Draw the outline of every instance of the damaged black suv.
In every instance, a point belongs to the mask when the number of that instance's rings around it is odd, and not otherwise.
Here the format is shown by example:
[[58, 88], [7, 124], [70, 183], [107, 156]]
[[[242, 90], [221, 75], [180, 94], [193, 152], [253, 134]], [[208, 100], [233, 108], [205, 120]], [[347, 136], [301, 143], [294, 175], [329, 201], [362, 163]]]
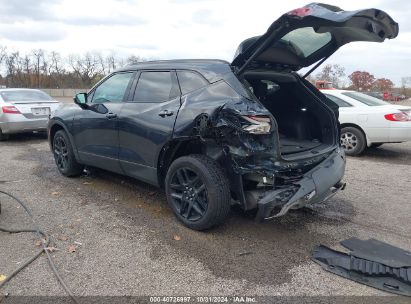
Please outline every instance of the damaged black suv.
[[300, 208], [306, 204], [325, 201], [344, 187], [345, 156], [339, 145], [338, 106], [330, 101], [306, 80], [295, 72], [302, 68], [321, 63], [344, 44], [355, 41], [369, 41], [380, 42], [398, 35], [398, 26], [385, 12], [375, 9], [347, 12], [332, 6], [321, 4], [312, 4], [285, 14], [271, 25], [264, 35], [248, 39], [241, 43], [232, 63], [219, 60], [182, 60], [147, 62], [121, 69], [107, 76], [86, 93], [76, 95], [74, 104], [63, 107], [51, 116], [49, 124], [49, 139], [58, 169], [65, 176], [81, 175], [84, 165], [97, 167], [129, 176], [165, 188], [168, 203], [179, 220], [192, 229], [203, 230], [223, 222], [234, 203], [246, 210], [257, 209], [257, 218], [261, 220], [281, 216], [291, 209]]

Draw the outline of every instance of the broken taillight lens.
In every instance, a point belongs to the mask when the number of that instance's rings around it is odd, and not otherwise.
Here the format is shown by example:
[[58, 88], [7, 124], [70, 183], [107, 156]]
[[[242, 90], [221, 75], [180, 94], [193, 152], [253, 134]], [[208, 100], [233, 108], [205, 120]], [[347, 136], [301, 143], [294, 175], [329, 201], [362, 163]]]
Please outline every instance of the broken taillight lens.
[[384, 116], [387, 120], [392, 121], [401, 121], [399, 122], [411, 121], [411, 116], [404, 112], [401, 112], [397, 113], [387, 114]]
[[20, 111], [14, 106], [3, 106], [2, 108], [2, 112], [8, 114], [20, 114]]
[[271, 132], [271, 120], [269, 116], [259, 115], [248, 115], [244, 116], [241, 116], [249, 123], [243, 126], [243, 130], [253, 134], [267, 134]]

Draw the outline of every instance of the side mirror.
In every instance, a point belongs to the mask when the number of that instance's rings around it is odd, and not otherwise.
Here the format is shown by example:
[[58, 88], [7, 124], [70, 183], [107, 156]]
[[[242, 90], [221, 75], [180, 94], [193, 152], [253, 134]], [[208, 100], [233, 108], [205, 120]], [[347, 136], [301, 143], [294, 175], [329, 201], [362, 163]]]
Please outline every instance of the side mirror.
[[80, 93], [76, 94], [74, 98], [73, 98], [75, 103], [79, 105], [79, 106], [83, 108], [87, 107], [87, 93]]

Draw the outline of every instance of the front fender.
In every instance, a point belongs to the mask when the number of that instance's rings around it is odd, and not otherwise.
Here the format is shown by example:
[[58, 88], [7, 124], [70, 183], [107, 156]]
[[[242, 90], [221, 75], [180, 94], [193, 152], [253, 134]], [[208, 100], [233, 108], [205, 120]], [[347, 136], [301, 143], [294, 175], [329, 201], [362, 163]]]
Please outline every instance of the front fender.
[[[53, 130], [55, 130], [55, 128], [61, 129], [65, 131], [70, 141], [70, 143], [73, 149], [73, 152], [75, 156], [77, 162], [81, 162], [80, 161], [76, 145], [75, 146], [75, 141], [71, 131], [69, 130], [73, 127], [72, 126], [68, 127], [60, 118], [55, 117], [51, 119], [50, 120], [48, 124], [48, 140], [50, 149], [53, 151], [52, 143], [53, 141], [52, 134], [54, 134]], [[72, 125], [72, 119], [69, 124]]]

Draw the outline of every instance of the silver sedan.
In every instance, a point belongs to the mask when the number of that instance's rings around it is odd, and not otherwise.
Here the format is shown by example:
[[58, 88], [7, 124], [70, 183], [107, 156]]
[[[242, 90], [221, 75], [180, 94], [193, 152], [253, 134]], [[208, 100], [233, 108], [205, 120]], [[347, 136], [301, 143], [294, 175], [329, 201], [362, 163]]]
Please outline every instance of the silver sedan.
[[34, 131], [45, 131], [47, 127], [47, 123], [51, 112], [57, 109], [60, 104], [58, 101], [54, 100], [47, 94], [42, 91], [33, 89], [0, 89], [0, 140], [7, 140], [10, 134]]

